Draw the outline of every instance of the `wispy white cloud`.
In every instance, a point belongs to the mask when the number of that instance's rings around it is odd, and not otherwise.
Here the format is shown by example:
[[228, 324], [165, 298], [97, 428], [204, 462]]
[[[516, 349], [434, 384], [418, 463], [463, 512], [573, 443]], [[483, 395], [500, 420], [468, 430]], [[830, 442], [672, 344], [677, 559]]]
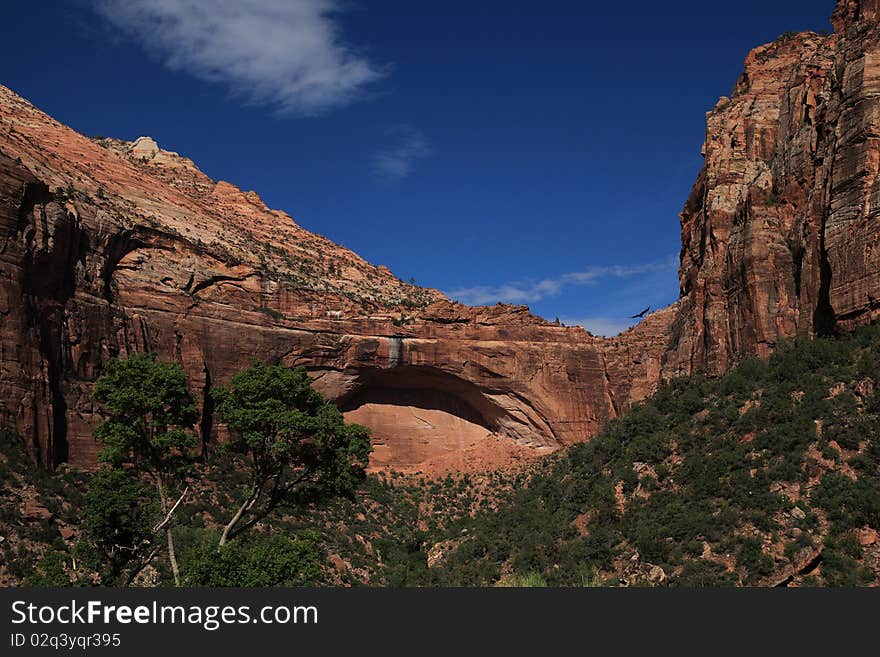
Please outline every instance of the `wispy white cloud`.
[[234, 95], [252, 103], [271, 106], [283, 113], [302, 116], [318, 114], [349, 103], [363, 95], [366, 86], [384, 76], [388, 67], [377, 66], [355, 52], [342, 40], [336, 17], [342, 5], [338, 0], [94, 0], [94, 9], [114, 26], [137, 39], [147, 50], [159, 56], [169, 68], [182, 71], [199, 78], [227, 85]]
[[429, 141], [421, 132], [410, 126], [402, 125], [395, 128], [388, 132], [389, 143], [385, 148], [376, 154], [372, 161], [373, 171], [379, 176], [386, 179], [401, 179], [410, 175], [414, 170], [418, 162], [429, 156], [432, 150]]
[[447, 292], [449, 297], [469, 305], [484, 305], [502, 302], [517, 304], [538, 302], [543, 299], [557, 295], [567, 286], [582, 285], [595, 285], [604, 279], [615, 278], [626, 278], [646, 274], [668, 271], [677, 267], [677, 256], [671, 256], [660, 262], [637, 265], [592, 266], [580, 271], [567, 273], [556, 277], [507, 283], [496, 286], [485, 285], [455, 289]]

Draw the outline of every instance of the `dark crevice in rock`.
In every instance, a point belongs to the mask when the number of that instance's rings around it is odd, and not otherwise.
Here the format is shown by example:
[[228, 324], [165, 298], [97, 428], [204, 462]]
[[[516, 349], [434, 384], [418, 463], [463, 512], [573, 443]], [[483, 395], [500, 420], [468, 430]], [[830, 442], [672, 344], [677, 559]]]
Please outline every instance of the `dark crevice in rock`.
[[22, 188], [22, 195], [19, 204], [19, 230], [24, 230], [30, 222], [34, 208], [38, 205], [42, 206], [51, 201], [53, 197], [47, 185], [40, 183], [25, 183]]
[[215, 275], [217, 276], [212, 276], [197, 284], [190, 290], [190, 294], [194, 296], [199, 292], [217, 283], [229, 281], [240, 282], [244, 281], [246, 277], [242, 277], [223, 275]]
[[55, 468], [69, 460], [69, 447], [67, 431], [67, 405], [61, 384], [61, 372], [56, 364], [53, 372], [50, 367], [50, 381], [52, 398], [53, 426], [53, 442], [52, 467]]
[[202, 413], [199, 426], [200, 431], [202, 454], [203, 458], [207, 461], [213, 425], [213, 418], [215, 407], [212, 391], [212, 378], [209, 368], [205, 365], [204, 372], [205, 376], [205, 380], [202, 392]]
[[105, 250], [105, 259], [101, 274], [101, 278], [103, 282], [103, 294], [108, 303], [113, 304], [115, 297], [113, 286], [113, 278], [120, 261], [129, 253], [135, 249], [145, 245], [134, 237], [133, 231], [126, 230], [112, 236], [108, 241]]
[[801, 294], [802, 283], [803, 261], [805, 253], [805, 250], [802, 245], [799, 245], [791, 250], [793, 266], [793, 277], [795, 293], [795, 297], [799, 302]]
[[[51, 410], [51, 438], [41, 449], [48, 467], [56, 467], [69, 459], [67, 416], [67, 404], [65, 396], [65, 318], [68, 301], [74, 296], [76, 289], [76, 270], [78, 262], [84, 259], [88, 246], [87, 237], [76, 219], [55, 205], [46, 205], [45, 186], [30, 186], [34, 191], [33, 201], [40, 204], [39, 217], [43, 245], [32, 243], [25, 262], [22, 292], [28, 306], [30, 321], [38, 338], [37, 345], [46, 368], [46, 392]], [[21, 208], [23, 215], [32, 214], [36, 205]]]
[[171, 243], [175, 238], [165, 233], [151, 229], [140, 226], [134, 228], [122, 230], [109, 238], [104, 249], [104, 264], [101, 270], [101, 278], [103, 282], [103, 294], [108, 303], [113, 304], [115, 299], [114, 288], [114, 274], [120, 269], [119, 264], [125, 256], [134, 251], [141, 248], [157, 249], [169, 251], [173, 250]]
[[833, 272], [829, 260], [825, 240], [827, 213], [823, 217], [819, 237], [820, 277], [820, 284], [817, 302], [813, 317], [813, 328], [816, 336], [829, 336], [834, 334], [837, 319], [833, 307], [830, 301], [830, 290]]

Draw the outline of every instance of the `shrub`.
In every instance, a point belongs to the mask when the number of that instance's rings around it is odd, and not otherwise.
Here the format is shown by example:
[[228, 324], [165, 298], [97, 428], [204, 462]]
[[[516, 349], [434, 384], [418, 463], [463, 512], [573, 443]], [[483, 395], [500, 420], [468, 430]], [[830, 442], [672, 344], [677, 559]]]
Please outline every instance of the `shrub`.
[[301, 532], [292, 538], [254, 534], [248, 536], [246, 540], [233, 541], [217, 549], [218, 537], [216, 533], [207, 531], [195, 536], [189, 545], [181, 552], [181, 580], [186, 586], [243, 587], [293, 586], [313, 585], [319, 581], [321, 573], [321, 561], [318, 545], [319, 535], [315, 532]]
[[532, 571], [522, 575], [514, 574], [501, 578], [495, 585], [499, 587], [524, 588], [534, 588], [547, 587], [547, 583], [544, 577], [538, 571]]

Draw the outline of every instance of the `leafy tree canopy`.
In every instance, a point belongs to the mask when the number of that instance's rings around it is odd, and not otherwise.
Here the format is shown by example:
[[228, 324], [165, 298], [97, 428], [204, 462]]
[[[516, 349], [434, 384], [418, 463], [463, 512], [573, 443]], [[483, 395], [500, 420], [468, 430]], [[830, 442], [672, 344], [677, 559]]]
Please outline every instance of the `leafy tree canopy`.
[[99, 459], [114, 465], [133, 463], [146, 470], [154, 472], [181, 470], [189, 460], [189, 452], [197, 444], [196, 435], [189, 430], [198, 419], [198, 407], [186, 385], [186, 375], [180, 365], [158, 361], [155, 354], [136, 353], [123, 360], [113, 359], [109, 361], [105, 373], [95, 382], [94, 397], [104, 407], [109, 416], [95, 431], [95, 437], [104, 444]]
[[159, 515], [159, 506], [155, 497], [150, 496], [150, 490], [130, 473], [124, 470], [105, 466], [92, 476], [83, 509], [81, 527], [83, 534], [77, 550], [80, 556], [101, 575], [102, 583], [113, 585], [125, 584], [149, 559], [153, 548], [155, 537], [152, 527]]
[[369, 432], [365, 427], [345, 423], [341, 412], [311, 387], [311, 382], [304, 368], [289, 368], [283, 365], [270, 365], [254, 360], [249, 368], [234, 376], [229, 387], [214, 389], [217, 411], [231, 431], [231, 439], [224, 447], [242, 458], [250, 473], [250, 488], [242, 505], [227, 527], [220, 544], [256, 523], [283, 501], [291, 499], [294, 494], [306, 492], [317, 495], [351, 495], [363, 478], [370, 451]]

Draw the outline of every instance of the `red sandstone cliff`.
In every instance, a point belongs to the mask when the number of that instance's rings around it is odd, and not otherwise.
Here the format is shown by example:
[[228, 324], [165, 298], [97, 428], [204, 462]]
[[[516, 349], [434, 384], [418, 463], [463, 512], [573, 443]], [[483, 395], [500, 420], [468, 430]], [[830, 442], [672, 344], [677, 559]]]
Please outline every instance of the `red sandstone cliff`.
[[[375, 426], [377, 465], [467, 467], [528, 451], [546, 451], [584, 438], [655, 385], [670, 312], [659, 313], [614, 346], [579, 329], [555, 326], [518, 307], [469, 308], [449, 302], [438, 292], [404, 284], [383, 267], [371, 266], [353, 253], [298, 227], [286, 213], [268, 209], [256, 194], [205, 177], [190, 160], [161, 150], [147, 137], [133, 143], [84, 137], [55, 121], [7, 89], [0, 87], [0, 420], [16, 428], [39, 460], [50, 465], [66, 460], [81, 464], [93, 462], [97, 447], [90, 433], [98, 419], [90, 388], [108, 357], [148, 349], [184, 365], [197, 394], [226, 381], [253, 357], [307, 366], [319, 388], [359, 420]], [[210, 403], [202, 410], [201, 433], [206, 442], [218, 436]], [[655, 344], [651, 356], [643, 345]]]
[[[820, 334], [872, 320], [880, 313], [880, 180], [880, 0], [842, 0], [833, 14], [834, 35], [792, 34], [752, 51], [733, 93], [708, 114], [704, 166], [682, 213], [681, 300], [615, 339], [607, 340], [538, 319], [522, 307], [469, 308], [447, 301], [439, 292], [405, 285], [385, 269], [297, 226], [287, 214], [268, 209], [256, 194], [205, 177], [190, 160], [162, 150], [148, 137], [133, 142], [88, 139], [59, 124], [7, 89], [0, 88], [0, 422], [15, 426], [42, 463], [92, 463], [97, 449], [90, 432], [98, 419], [90, 388], [107, 357], [150, 349], [185, 366], [195, 392], [205, 393], [256, 357], [307, 366], [320, 389], [357, 420], [374, 427], [376, 466], [463, 468], [498, 463], [518, 454], [546, 451], [590, 437], [607, 420], [652, 392], [661, 378], [700, 369], [719, 374], [744, 355], [766, 355], [780, 339]], [[207, 403], [199, 428], [206, 443], [222, 434]]]
[[880, 32], [880, 0], [842, 0], [833, 13], [834, 35], [824, 36], [812, 33], [790, 34], [752, 51], [730, 98], [722, 98], [708, 115], [704, 166], [682, 214], [681, 307], [666, 368], [671, 373], [701, 368], [711, 373], [722, 372], [743, 355], [766, 355], [779, 340], [796, 336], [812, 336], [870, 321], [880, 313], [880, 254], [877, 225], [880, 214]]

